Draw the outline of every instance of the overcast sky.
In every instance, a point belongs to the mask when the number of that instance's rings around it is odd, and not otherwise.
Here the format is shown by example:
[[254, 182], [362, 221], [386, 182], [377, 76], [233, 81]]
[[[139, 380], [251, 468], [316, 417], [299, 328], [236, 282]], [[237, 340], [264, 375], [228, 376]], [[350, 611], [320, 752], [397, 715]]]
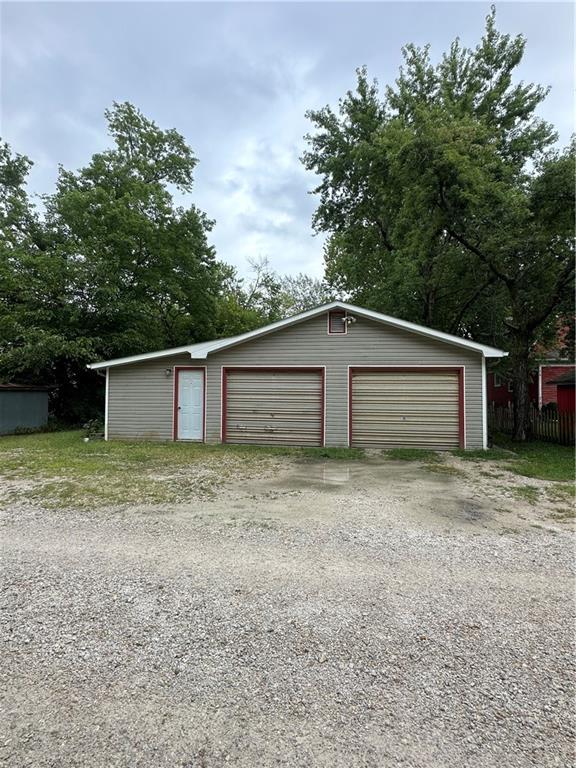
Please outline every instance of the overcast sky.
[[[310, 222], [316, 201], [309, 193], [315, 182], [299, 162], [308, 126], [304, 111], [332, 103], [355, 84], [355, 68], [366, 63], [370, 74], [386, 84], [394, 79], [401, 61], [401, 46], [406, 43], [431, 44], [433, 57], [438, 57], [457, 35], [469, 46], [477, 43], [490, 3], [205, 3], [19, 3], [1, 3], [0, 136], [36, 163], [29, 182], [31, 192], [52, 192], [59, 163], [72, 170], [88, 163], [91, 154], [109, 146], [103, 112], [114, 101], [131, 101], [163, 128], [174, 127], [183, 134], [199, 158], [192, 200], [217, 222], [211, 237], [219, 257], [246, 271], [246, 258], [266, 256], [277, 271], [322, 274], [322, 238], [313, 236]], [[527, 54], [520, 70], [520, 78], [553, 86], [540, 114], [555, 124], [565, 145], [573, 129], [573, 6], [568, 3], [517, 3], [496, 4], [499, 29], [528, 37]]]

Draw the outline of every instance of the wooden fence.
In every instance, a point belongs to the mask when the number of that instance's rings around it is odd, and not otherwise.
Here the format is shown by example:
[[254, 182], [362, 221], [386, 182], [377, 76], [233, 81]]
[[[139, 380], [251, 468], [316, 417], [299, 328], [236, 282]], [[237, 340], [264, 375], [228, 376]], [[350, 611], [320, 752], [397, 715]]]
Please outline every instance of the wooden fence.
[[[536, 439], [567, 445], [574, 445], [576, 422], [574, 412], [559, 412], [552, 410], [540, 411], [536, 408], [532, 408], [530, 416], [531, 420], [532, 436]], [[498, 406], [490, 405], [488, 413], [488, 423], [492, 432], [512, 433], [514, 421], [513, 406]]]

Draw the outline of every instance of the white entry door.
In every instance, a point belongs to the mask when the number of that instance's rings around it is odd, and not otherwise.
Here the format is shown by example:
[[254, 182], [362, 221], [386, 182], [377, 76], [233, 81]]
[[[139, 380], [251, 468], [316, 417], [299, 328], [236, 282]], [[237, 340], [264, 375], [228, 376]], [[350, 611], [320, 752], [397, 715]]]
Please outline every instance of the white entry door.
[[177, 417], [177, 440], [193, 440], [202, 441], [204, 437], [204, 370], [183, 370], [178, 371], [178, 394]]

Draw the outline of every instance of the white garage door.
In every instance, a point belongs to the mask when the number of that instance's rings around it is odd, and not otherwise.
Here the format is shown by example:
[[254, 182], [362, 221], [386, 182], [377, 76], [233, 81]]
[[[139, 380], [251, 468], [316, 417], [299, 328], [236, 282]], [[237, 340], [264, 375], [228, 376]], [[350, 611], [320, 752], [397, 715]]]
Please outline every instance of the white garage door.
[[228, 443], [268, 444], [308, 446], [321, 446], [323, 442], [323, 369], [272, 369], [250, 368], [237, 369], [229, 368], [224, 371], [225, 404], [223, 440]]
[[463, 427], [460, 403], [460, 372], [456, 369], [427, 371], [363, 370], [351, 370], [351, 412], [350, 416], [351, 444], [357, 447], [390, 448], [396, 447], [425, 448], [436, 450], [445, 450], [457, 448], [461, 445]]

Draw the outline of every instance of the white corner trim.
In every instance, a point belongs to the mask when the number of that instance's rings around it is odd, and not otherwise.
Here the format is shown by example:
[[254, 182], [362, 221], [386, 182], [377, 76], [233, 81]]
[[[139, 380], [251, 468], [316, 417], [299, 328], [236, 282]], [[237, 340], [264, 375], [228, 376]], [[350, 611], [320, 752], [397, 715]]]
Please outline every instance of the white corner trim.
[[483, 448], [485, 451], [488, 447], [488, 438], [487, 421], [488, 417], [487, 410], [488, 406], [487, 399], [487, 378], [486, 359], [483, 355], [482, 362], [481, 398], [482, 406], [482, 434]]
[[323, 412], [323, 440], [322, 447], [326, 447], [326, 443], [327, 437], [326, 433], [327, 427], [327, 365], [322, 366], [323, 370], [323, 402], [322, 406]]
[[542, 407], [543, 394], [542, 377], [542, 370], [543, 366], [541, 364], [538, 369], [538, 407], [540, 411]]
[[467, 437], [467, 398], [466, 369], [466, 365], [462, 365], [462, 397], [463, 401], [462, 406], [463, 430], [463, 449], [466, 450], [468, 441]]
[[106, 368], [105, 391], [105, 403], [104, 426], [104, 440], [108, 442], [108, 431], [109, 409], [109, 370], [110, 369]]
[[220, 369], [220, 382], [219, 405], [220, 436], [219, 441], [221, 445], [223, 443], [224, 427], [223, 411], [224, 407], [224, 370], [225, 366], [221, 364]]

